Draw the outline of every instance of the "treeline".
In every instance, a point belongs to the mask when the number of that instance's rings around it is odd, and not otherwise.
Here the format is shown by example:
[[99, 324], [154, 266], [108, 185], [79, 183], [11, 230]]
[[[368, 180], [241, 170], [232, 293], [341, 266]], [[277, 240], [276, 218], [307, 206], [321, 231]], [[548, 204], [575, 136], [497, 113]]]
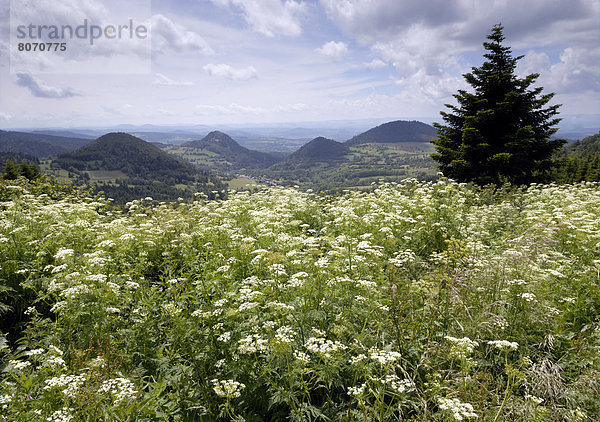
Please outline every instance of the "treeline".
[[0, 177], [5, 180], [14, 180], [23, 177], [31, 181], [40, 177], [41, 173], [38, 165], [39, 161], [33, 156], [26, 154], [7, 152], [0, 152]]
[[574, 183], [584, 181], [600, 181], [600, 133], [598, 133], [566, 146], [561, 152], [557, 160], [552, 173], [552, 180], [559, 183]]
[[98, 183], [94, 185], [97, 192], [103, 192], [106, 198], [112, 198], [115, 204], [121, 205], [132, 200], [132, 198], [141, 198], [150, 197], [154, 200], [161, 201], [175, 201], [181, 198], [185, 200], [193, 199], [198, 192], [210, 199], [220, 198], [224, 196], [225, 186], [221, 183], [211, 184], [197, 183], [178, 187], [155, 181], [142, 184], [129, 185], [126, 181], [118, 181], [114, 184], [106, 183]]

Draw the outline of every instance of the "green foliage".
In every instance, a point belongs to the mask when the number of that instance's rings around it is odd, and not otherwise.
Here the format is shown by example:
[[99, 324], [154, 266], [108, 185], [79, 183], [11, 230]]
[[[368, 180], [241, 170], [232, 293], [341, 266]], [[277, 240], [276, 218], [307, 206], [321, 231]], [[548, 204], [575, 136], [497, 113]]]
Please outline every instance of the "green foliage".
[[3, 163], [3, 172], [0, 177], [6, 180], [14, 180], [23, 177], [31, 181], [40, 177], [41, 175], [40, 170], [37, 164], [25, 161], [18, 162], [18, 163], [11, 160], [8, 160]]
[[600, 181], [600, 133], [585, 138], [572, 144], [566, 146], [558, 157], [553, 169], [552, 180], [561, 183], [574, 183], [584, 181]]
[[464, 75], [465, 79], [474, 89], [474, 94], [461, 90], [455, 95], [458, 105], [446, 105], [452, 112], [440, 112], [446, 124], [434, 124], [438, 131], [438, 138], [433, 141], [437, 151], [432, 157], [437, 161], [443, 174], [459, 181], [472, 181], [480, 185], [509, 182], [516, 184], [525, 184], [546, 179], [552, 164], [552, 156], [566, 141], [557, 139], [550, 140], [550, 136], [556, 132], [555, 126], [561, 119], [553, 118], [558, 112], [559, 105], [545, 107], [554, 94], [542, 94], [543, 87], [529, 89], [539, 75], [532, 74], [520, 79], [514, 74], [517, 62], [521, 57], [512, 57], [510, 48], [503, 45], [504, 38], [502, 25], [495, 25], [483, 46], [489, 52], [483, 55], [488, 60], [481, 66]]
[[599, 267], [600, 184], [534, 185], [527, 188], [482, 188], [443, 180], [427, 183], [412, 180], [378, 186], [372, 191], [323, 196], [282, 187], [230, 194], [229, 200], [163, 204], [148, 200], [134, 201], [117, 211], [107, 201], [50, 181], [19, 182], [0, 181], [0, 302], [10, 305], [15, 318], [1, 319], [6, 336], [0, 335], [0, 420], [29, 421], [45, 420], [296, 421], [502, 420], [519, 421], [593, 421], [600, 412], [600, 310]]

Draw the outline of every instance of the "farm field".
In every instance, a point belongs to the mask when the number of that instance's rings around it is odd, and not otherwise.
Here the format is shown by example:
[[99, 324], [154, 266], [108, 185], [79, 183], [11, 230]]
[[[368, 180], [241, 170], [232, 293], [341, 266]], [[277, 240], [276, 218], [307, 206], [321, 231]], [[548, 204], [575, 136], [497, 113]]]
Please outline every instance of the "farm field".
[[371, 191], [329, 196], [282, 187], [265, 187], [253, 192], [230, 192], [227, 200], [208, 200], [199, 193], [193, 202], [158, 203], [149, 197], [115, 209], [110, 201], [52, 182], [0, 181], [0, 421], [283, 421], [464, 421], [595, 421], [600, 412], [600, 184], [534, 185], [527, 188], [479, 188], [442, 179], [431, 183], [411, 180], [379, 185]]

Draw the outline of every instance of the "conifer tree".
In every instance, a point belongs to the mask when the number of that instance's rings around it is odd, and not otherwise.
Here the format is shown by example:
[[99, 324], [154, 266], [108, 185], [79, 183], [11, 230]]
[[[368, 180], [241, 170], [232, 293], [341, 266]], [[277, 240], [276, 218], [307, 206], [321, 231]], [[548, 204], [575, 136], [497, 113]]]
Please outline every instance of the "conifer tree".
[[445, 125], [435, 124], [439, 135], [433, 142], [437, 152], [431, 155], [439, 164], [439, 168], [445, 176], [461, 181], [471, 181], [478, 184], [501, 183], [525, 184], [537, 181], [544, 181], [552, 165], [552, 156], [567, 141], [549, 138], [558, 130], [554, 127], [561, 119], [553, 117], [558, 114], [559, 105], [546, 106], [554, 94], [542, 94], [543, 88], [530, 88], [540, 74], [531, 74], [521, 79], [514, 75], [517, 63], [523, 56], [513, 57], [510, 47], [503, 45], [504, 38], [502, 25], [495, 25], [483, 45], [487, 52], [484, 56], [487, 60], [481, 67], [475, 67], [463, 77], [474, 89], [473, 94], [461, 89], [454, 95], [459, 105], [445, 105], [452, 111], [441, 112]]

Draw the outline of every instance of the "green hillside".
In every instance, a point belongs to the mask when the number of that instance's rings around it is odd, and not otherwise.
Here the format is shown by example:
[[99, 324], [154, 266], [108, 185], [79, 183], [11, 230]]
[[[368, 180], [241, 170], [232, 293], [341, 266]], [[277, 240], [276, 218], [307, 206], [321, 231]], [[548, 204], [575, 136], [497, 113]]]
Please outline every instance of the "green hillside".
[[314, 144], [308, 149], [308, 153], [289, 157], [285, 160], [262, 172], [269, 178], [281, 184], [297, 184], [305, 188], [312, 188], [316, 190], [338, 190], [350, 187], [368, 187], [373, 183], [382, 180], [390, 182], [399, 181], [405, 178], [416, 178], [422, 180], [431, 180], [435, 178], [437, 173], [430, 154], [433, 150], [431, 143], [417, 142], [406, 142], [404, 143], [369, 143], [348, 147], [344, 144], [328, 144], [338, 154], [332, 156], [328, 159], [318, 158], [325, 156], [326, 149], [313, 149]]
[[126, 133], [110, 133], [100, 137], [87, 145], [72, 152], [61, 154], [52, 161], [51, 168], [66, 170], [77, 178], [95, 185], [120, 202], [150, 195], [156, 199], [173, 199], [179, 197], [190, 197], [196, 190], [209, 194], [214, 190], [222, 189], [222, 184], [206, 171], [163, 151], [151, 144]]
[[435, 128], [422, 122], [416, 121], [401, 121], [400, 120], [386, 123], [371, 129], [352, 138], [345, 143], [348, 145], [355, 145], [367, 143], [385, 143], [408, 142], [427, 142], [436, 137], [437, 133]]
[[30, 155], [39, 158], [43, 158], [62, 153], [74, 150], [90, 142], [90, 139], [66, 137], [64, 136], [56, 136], [39, 133], [31, 133], [11, 131], [4, 131], [0, 130], [0, 152], [20, 153]]
[[600, 184], [533, 185], [526, 189], [479, 187], [447, 180], [375, 185], [372, 191], [328, 195], [275, 186], [231, 194], [227, 200], [161, 204], [136, 200], [117, 213], [107, 201], [43, 181], [32, 183], [0, 180], [0, 419], [4, 422], [231, 422], [495, 422], [598, 422], [600, 413], [600, 238]]
[[560, 153], [554, 170], [553, 179], [558, 182], [565, 183], [571, 183], [583, 181], [600, 181], [600, 133], [598, 133], [565, 146], [562, 152]]
[[304, 145], [292, 154], [282, 161], [272, 166], [269, 170], [309, 169], [314, 167], [318, 167], [324, 164], [330, 166], [345, 159], [350, 150], [345, 144], [329, 139], [322, 137], [317, 137]]
[[177, 146], [167, 146], [163, 149], [168, 152], [195, 164], [219, 171], [236, 171], [246, 169], [256, 169], [265, 168], [277, 162], [277, 158], [267, 153], [251, 150], [242, 146], [225, 133], [218, 131], [213, 131], [202, 139], [193, 141]]

